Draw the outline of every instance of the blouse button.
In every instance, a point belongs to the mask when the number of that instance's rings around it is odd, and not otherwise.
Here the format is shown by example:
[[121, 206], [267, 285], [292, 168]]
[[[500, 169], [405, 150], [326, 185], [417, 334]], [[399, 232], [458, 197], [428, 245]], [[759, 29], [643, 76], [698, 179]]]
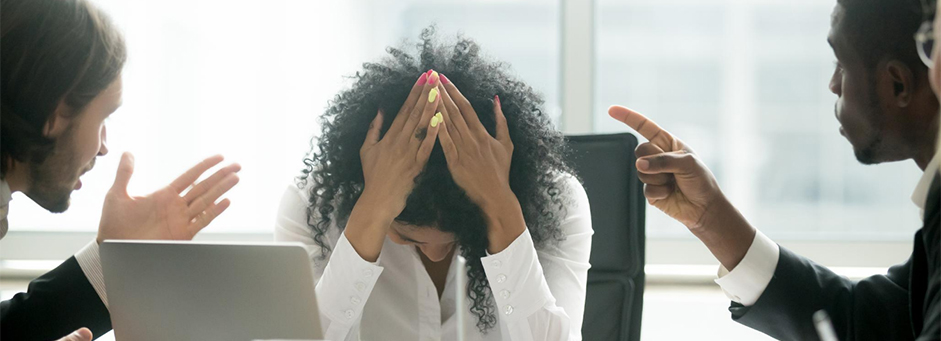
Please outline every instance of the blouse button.
[[365, 278], [369, 278], [373, 275], [373, 271], [370, 269], [365, 269], [363, 272], [363, 274]]
[[361, 292], [365, 290], [365, 284], [362, 282], [358, 282], [354, 285], [357, 290]]
[[350, 300], [351, 304], [356, 305], [358, 305], [360, 303], [360, 299], [358, 297], [352, 296], [351, 295]]
[[499, 274], [497, 277], [497, 283], [502, 283], [506, 281], [507, 277], [505, 274]]
[[504, 299], [508, 299], [510, 295], [510, 291], [506, 290], [502, 290], [500, 293], [501, 297]]
[[502, 264], [502, 262], [498, 260], [496, 260], [492, 262], [492, 265], [495, 267], [499, 268]]
[[354, 312], [351, 310], [346, 310], [345, 313], [346, 318], [348, 319], [352, 319], [354, 316]]
[[511, 305], [507, 305], [505, 308], [505, 315], [510, 315], [512, 314], [514, 309]]

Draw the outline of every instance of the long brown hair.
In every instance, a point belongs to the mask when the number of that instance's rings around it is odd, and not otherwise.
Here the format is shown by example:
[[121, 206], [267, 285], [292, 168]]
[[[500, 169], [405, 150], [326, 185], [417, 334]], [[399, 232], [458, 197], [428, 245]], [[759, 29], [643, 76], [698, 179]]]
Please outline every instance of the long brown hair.
[[117, 79], [126, 59], [126, 50], [123, 38], [106, 14], [86, 0], [4, 0], [0, 5], [0, 96], [0, 118], [0, 178], [4, 178], [13, 161], [28, 162], [42, 162], [51, 152], [56, 141], [43, 135], [43, 128], [60, 103], [66, 104], [74, 115], [78, 115], [90, 101]]

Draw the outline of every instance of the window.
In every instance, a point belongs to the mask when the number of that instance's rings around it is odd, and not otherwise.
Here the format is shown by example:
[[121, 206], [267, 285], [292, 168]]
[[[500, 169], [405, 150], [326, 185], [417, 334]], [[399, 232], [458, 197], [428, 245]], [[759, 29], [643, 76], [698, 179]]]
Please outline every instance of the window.
[[[745, 2], [726, 0], [599, 0], [591, 3], [529, 0], [499, 1], [356, 1], [314, 2], [299, 0], [274, 0], [261, 5], [217, 0], [148, 2], [144, 1], [93, 0], [107, 11], [125, 33], [130, 55], [124, 73], [124, 105], [108, 123], [111, 155], [100, 159], [95, 170], [83, 176], [84, 188], [73, 194], [73, 207], [65, 214], [51, 215], [21, 195], [15, 195], [10, 220], [14, 234], [19, 231], [64, 231], [94, 233], [106, 190], [110, 187], [121, 151], [134, 151], [138, 163], [131, 184], [131, 194], [147, 194], [166, 184], [200, 159], [218, 152], [243, 165], [242, 181], [229, 195], [233, 207], [206, 230], [206, 237], [218, 232], [223, 239], [239, 238], [227, 233], [247, 233], [264, 240], [270, 234], [281, 193], [298, 173], [312, 136], [320, 131], [318, 118], [329, 100], [365, 62], [385, 57], [386, 46], [400, 46], [405, 39], [416, 42], [421, 30], [435, 23], [441, 38], [450, 39], [460, 32], [480, 42], [486, 54], [510, 64], [514, 73], [545, 95], [547, 112], [569, 133], [562, 116], [591, 128], [595, 134], [629, 130], [605, 114], [608, 105], [621, 104], [640, 110], [689, 143], [716, 174], [724, 190], [755, 226], [777, 240], [846, 240], [907, 242], [920, 224], [917, 210], [908, 198], [921, 172], [910, 162], [864, 167], [855, 162], [850, 145], [837, 133], [837, 123], [830, 114], [836, 97], [826, 89], [834, 57], [825, 41], [833, 4], [810, 0]], [[595, 28], [584, 32], [593, 43], [591, 96], [592, 116], [562, 112], [563, 94], [563, 33], [580, 30], [577, 25]], [[647, 223], [650, 240], [692, 239], [684, 227], [652, 208], [648, 208]], [[593, 6], [595, 18], [566, 27], [563, 8]]]
[[437, 26], [439, 39], [452, 41], [457, 33], [472, 38], [480, 44], [484, 54], [509, 64], [515, 74], [544, 95], [546, 109], [555, 122], [559, 122], [560, 108], [560, 0], [545, 1], [539, 0], [494, 1], [484, 0], [459, 1], [455, 0], [439, 1], [400, 0], [396, 1], [370, 1], [366, 32], [363, 37], [370, 49], [370, 60], [383, 55], [385, 48], [390, 45], [397, 46], [406, 38], [415, 43], [423, 29], [433, 25]]
[[[818, 240], [909, 241], [913, 232], [921, 226], [918, 210], [909, 198], [922, 172], [911, 162], [865, 167], [858, 164], [848, 143], [838, 132], [838, 124], [832, 114], [836, 96], [827, 90], [835, 59], [826, 41], [833, 2], [810, 1], [646, 0], [598, 0], [596, 16], [596, 82], [594, 131], [599, 133], [629, 130], [608, 117], [604, 109], [618, 103], [641, 111], [693, 147], [716, 176], [723, 189], [751, 223], [776, 240]], [[653, 208], [648, 206], [647, 227], [649, 238], [692, 238], [684, 227]]]
[[395, 1], [331, 1], [275, 0], [260, 4], [214, 0], [190, 1], [181, 0], [159, 1], [92, 0], [106, 11], [125, 34], [130, 56], [124, 70], [124, 106], [108, 121], [110, 155], [99, 159], [94, 171], [83, 176], [84, 187], [72, 194], [72, 207], [64, 214], [51, 215], [21, 194], [14, 195], [10, 218], [12, 231], [96, 231], [103, 199], [112, 182], [122, 150], [134, 152], [137, 163], [129, 192], [143, 196], [165, 185], [203, 158], [218, 153], [243, 166], [240, 183], [228, 195], [233, 205], [204, 232], [246, 232], [270, 234], [282, 192], [299, 173], [312, 136], [320, 131], [318, 118], [329, 101], [365, 62], [385, 57], [386, 46], [400, 46], [405, 38], [416, 42], [422, 29], [436, 23], [441, 39], [453, 39], [459, 32], [478, 40], [486, 54], [509, 63], [515, 73], [545, 95], [548, 112], [558, 121], [559, 110], [559, 1]]

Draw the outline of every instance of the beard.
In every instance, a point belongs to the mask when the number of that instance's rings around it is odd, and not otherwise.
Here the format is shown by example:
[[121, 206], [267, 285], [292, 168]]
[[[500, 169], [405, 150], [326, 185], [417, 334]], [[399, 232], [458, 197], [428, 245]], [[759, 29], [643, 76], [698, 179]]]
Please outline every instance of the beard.
[[880, 107], [876, 90], [875, 85], [871, 85], [868, 92], [869, 96], [868, 106], [865, 110], [863, 114], [872, 129], [868, 135], [865, 142], [859, 146], [853, 145], [854, 153], [857, 161], [864, 165], [873, 165], [885, 161], [885, 157], [883, 149], [883, 140], [885, 121], [885, 115]]
[[[73, 148], [74, 129], [69, 128], [61, 137], [57, 139], [56, 144], [51, 154], [43, 160], [39, 162], [30, 161], [29, 190], [25, 194], [36, 203], [45, 209], [53, 213], [63, 213], [70, 207], [70, 197], [82, 167]], [[86, 171], [92, 168], [95, 160], [93, 158]]]
[[877, 156], [877, 151], [880, 147], [882, 143], [881, 132], [872, 139], [870, 143], [863, 147], [858, 149], [855, 149], [854, 153], [857, 161], [864, 165], [872, 165], [877, 164], [881, 162]]

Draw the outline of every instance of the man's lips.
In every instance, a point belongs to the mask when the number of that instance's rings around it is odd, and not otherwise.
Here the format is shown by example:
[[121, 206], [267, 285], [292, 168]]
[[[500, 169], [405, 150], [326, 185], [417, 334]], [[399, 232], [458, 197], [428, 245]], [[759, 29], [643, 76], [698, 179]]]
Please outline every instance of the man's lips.
[[80, 178], [83, 175], [91, 170], [94, 166], [94, 160], [93, 160], [90, 166], [79, 174], [79, 178], [77, 180], [76, 184], [74, 188], [76, 190], [80, 189], [82, 186], [82, 182]]

